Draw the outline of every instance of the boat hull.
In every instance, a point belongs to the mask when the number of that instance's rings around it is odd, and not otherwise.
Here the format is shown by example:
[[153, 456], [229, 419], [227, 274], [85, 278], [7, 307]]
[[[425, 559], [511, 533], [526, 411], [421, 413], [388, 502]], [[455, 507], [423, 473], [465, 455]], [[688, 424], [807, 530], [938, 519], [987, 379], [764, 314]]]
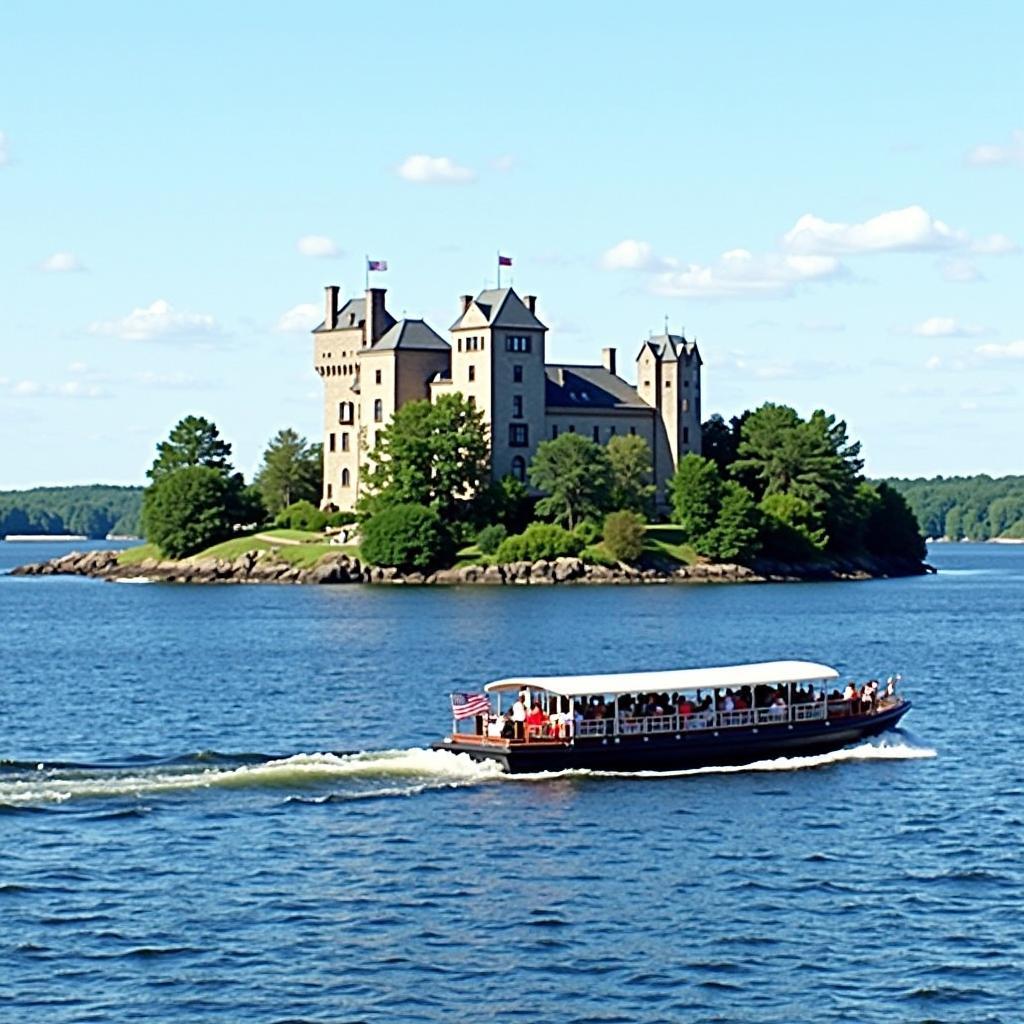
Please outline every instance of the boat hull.
[[881, 734], [895, 727], [912, 704], [905, 700], [899, 705], [871, 714], [800, 723], [686, 731], [638, 736], [578, 738], [572, 743], [532, 743], [507, 746], [489, 743], [481, 738], [467, 737], [435, 743], [432, 748], [465, 754], [477, 761], [497, 761], [505, 771], [514, 774], [576, 770], [627, 772], [660, 772], [743, 765], [774, 758], [821, 755]]

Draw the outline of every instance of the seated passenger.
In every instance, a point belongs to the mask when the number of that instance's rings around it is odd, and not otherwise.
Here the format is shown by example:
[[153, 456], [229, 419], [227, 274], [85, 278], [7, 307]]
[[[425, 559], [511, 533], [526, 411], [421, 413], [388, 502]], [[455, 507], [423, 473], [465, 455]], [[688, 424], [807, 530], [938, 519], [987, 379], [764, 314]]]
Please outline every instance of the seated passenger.
[[535, 738], [541, 736], [547, 723], [547, 717], [541, 708], [539, 702], [535, 701], [526, 719], [528, 734]]

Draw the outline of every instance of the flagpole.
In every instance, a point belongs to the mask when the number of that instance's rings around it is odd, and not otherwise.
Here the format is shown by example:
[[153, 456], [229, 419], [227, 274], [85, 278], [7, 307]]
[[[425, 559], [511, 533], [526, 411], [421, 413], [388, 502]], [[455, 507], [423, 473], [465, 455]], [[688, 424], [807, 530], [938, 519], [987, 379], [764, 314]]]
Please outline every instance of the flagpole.
[[365, 284], [364, 291], [367, 291], [369, 288], [369, 257], [367, 253], [364, 258], [364, 272]]
[[501, 288], [501, 256], [500, 249], [497, 253], [497, 287], [499, 291]]

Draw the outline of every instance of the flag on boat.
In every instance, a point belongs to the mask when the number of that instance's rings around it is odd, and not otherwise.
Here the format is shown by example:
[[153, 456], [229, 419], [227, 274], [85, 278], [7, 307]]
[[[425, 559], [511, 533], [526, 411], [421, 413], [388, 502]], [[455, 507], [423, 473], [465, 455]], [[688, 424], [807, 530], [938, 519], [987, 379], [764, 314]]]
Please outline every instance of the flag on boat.
[[453, 717], [457, 720], [473, 717], [490, 712], [490, 700], [486, 694], [453, 693], [450, 695]]
[[499, 254], [498, 257], [498, 265], [505, 267], [511, 267], [513, 264], [512, 258], [508, 256], [504, 256]]
[[371, 260], [367, 259], [367, 267], [368, 271], [387, 271], [388, 265], [386, 260]]

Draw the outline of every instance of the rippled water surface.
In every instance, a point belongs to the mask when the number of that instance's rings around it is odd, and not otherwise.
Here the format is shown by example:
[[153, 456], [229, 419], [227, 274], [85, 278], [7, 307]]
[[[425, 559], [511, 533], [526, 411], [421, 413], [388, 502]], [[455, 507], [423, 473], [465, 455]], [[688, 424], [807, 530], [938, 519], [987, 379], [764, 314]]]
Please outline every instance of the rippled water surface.
[[[436, 589], [131, 586], [76, 579], [0, 577], [0, 839], [0, 1021], [422, 1021], [1011, 1022], [1024, 1019], [1021, 839], [1024, 813], [1020, 668], [1024, 660], [1024, 547], [950, 545], [933, 548], [936, 577], [849, 584], [626, 588]], [[859, 677], [900, 669], [915, 706], [899, 733], [836, 755], [656, 778], [585, 775], [513, 779], [425, 746], [446, 729], [445, 693], [506, 674], [644, 669], [792, 657], [823, 660]], [[0, 544], [0, 570], [67, 547]]]

